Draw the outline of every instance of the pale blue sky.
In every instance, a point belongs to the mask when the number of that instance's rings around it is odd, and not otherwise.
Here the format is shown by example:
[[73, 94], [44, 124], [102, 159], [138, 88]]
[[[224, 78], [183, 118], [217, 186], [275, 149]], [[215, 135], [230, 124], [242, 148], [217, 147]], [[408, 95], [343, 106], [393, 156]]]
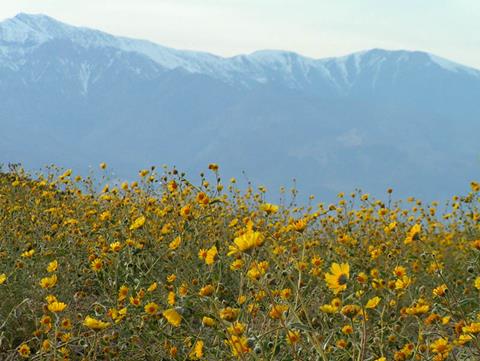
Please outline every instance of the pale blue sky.
[[43, 13], [72, 24], [97, 28], [114, 34], [148, 39], [167, 46], [178, 48], [202, 50], [228, 56], [263, 49], [282, 49], [295, 51], [316, 58], [340, 55], [375, 47], [395, 49], [424, 50], [480, 69], [480, 0], [40, 0], [0, 0], [0, 19], [14, 16], [17, 12]]

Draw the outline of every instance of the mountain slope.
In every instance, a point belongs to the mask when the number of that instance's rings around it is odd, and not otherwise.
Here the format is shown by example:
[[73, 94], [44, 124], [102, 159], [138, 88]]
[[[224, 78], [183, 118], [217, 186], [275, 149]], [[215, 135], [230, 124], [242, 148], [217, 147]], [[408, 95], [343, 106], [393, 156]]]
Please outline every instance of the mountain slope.
[[466, 182], [480, 176], [478, 133], [480, 129], [480, 72], [424, 52], [391, 51], [375, 49], [338, 58], [312, 59], [290, 52], [269, 50], [227, 58], [204, 53], [171, 49], [145, 41], [117, 37], [94, 30], [69, 26], [46, 16], [21, 14], [0, 24], [0, 162], [20, 161], [32, 169], [51, 162], [86, 170], [102, 161], [108, 161], [121, 177], [130, 177], [139, 168], [155, 164], [175, 165], [190, 173], [197, 173], [210, 161], [220, 162], [226, 175], [237, 175], [244, 169], [252, 181], [276, 188], [295, 177], [301, 189], [328, 199], [341, 190], [349, 191], [358, 186], [378, 194], [391, 185], [402, 194], [411, 193], [427, 199], [444, 198], [465, 187]]

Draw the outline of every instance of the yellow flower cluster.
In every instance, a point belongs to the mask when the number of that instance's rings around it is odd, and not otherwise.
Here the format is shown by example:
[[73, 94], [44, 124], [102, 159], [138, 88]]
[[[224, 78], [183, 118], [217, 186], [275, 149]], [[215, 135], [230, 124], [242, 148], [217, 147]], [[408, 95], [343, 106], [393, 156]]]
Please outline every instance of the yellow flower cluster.
[[[444, 204], [422, 202], [411, 197], [404, 201], [392, 201], [392, 190], [379, 199], [357, 192], [347, 195], [341, 192], [336, 203], [315, 205], [313, 196], [307, 206], [273, 204], [264, 187], [243, 186], [234, 179], [223, 185], [218, 164], [211, 163], [198, 185], [194, 185], [175, 169], [141, 169], [138, 181], [97, 185], [97, 180], [53, 167], [34, 177], [17, 168], [0, 174], [0, 360], [28, 359], [43, 360], [233, 360], [365, 360], [388, 361], [425, 360], [480, 360], [480, 184], [473, 181], [469, 192]], [[100, 172], [108, 172], [106, 163], [100, 164]]]

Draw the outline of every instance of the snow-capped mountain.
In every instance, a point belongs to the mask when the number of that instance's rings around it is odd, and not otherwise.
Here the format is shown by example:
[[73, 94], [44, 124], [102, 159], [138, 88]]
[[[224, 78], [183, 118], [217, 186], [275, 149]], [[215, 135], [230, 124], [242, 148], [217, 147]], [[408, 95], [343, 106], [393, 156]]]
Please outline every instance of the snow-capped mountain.
[[292, 52], [268, 50], [226, 58], [203, 52], [172, 49], [147, 41], [115, 36], [96, 30], [68, 25], [44, 15], [20, 14], [0, 24], [0, 162], [20, 161], [31, 168], [54, 162], [84, 169], [90, 164], [108, 160], [121, 176], [128, 176], [143, 165], [169, 163], [191, 172], [197, 172], [210, 161], [219, 161], [230, 175], [246, 170], [251, 179], [276, 187], [295, 177], [301, 189], [327, 197], [335, 192], [360, 186], [377, 193], [391, 185], [431, 198], [462, 190], [471, 178], [480, 178], [479, 147], [476, 135], [480, 129], [480, 71], [424, 52], [369, 50], [337, 58], [313, 59]]

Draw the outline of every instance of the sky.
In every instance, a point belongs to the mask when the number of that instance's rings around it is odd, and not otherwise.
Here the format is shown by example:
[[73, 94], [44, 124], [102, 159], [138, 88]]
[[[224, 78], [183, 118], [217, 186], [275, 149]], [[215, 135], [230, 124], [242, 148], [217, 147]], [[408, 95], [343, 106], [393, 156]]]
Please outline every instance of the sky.
[[146, 39], [174, 48], [206, 51], [220, 55], [230, 56], [262, 49], [278, 49], [294, 51], [315, 58], [344, 55], [352, 52], [374, 48], [417, 50], [426, 51], [480, 69], [480, 0], [0, 0], [0, 19], [11, 17], [21, 12], [45, 14], [70, 24], [95, 28], [117, 35]]

